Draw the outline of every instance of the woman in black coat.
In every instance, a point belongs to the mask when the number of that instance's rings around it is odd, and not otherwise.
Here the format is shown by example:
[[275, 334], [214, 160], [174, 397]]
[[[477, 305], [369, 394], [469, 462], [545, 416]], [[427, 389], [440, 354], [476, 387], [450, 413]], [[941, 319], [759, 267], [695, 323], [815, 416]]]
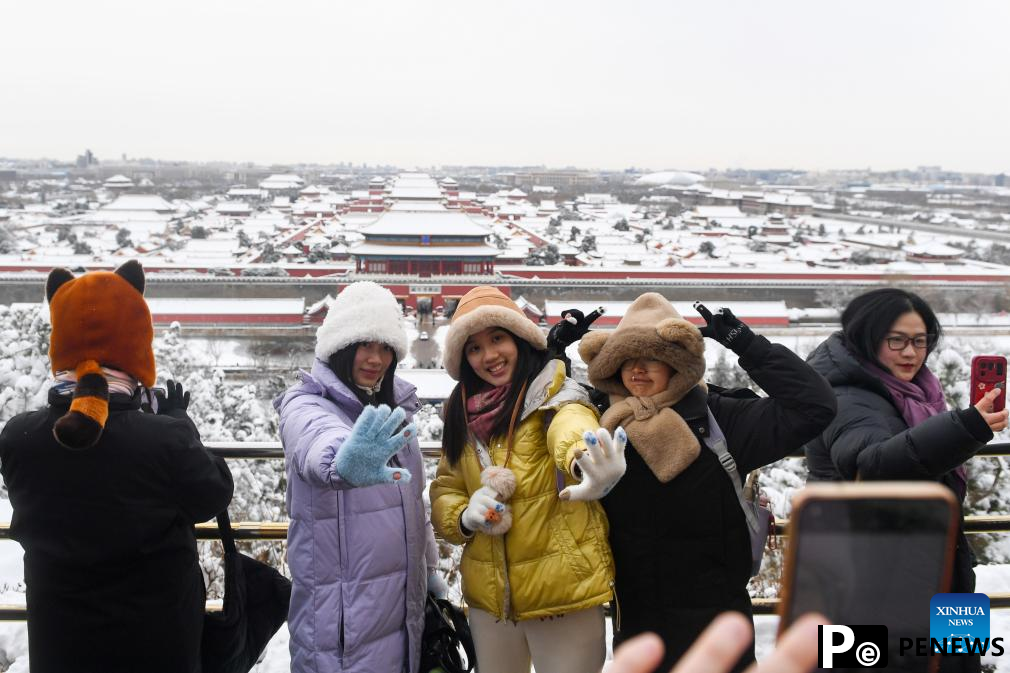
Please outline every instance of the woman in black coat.
[[[917, 295], [898, 289], [887, 288], [869, 292], [854, 299], [842, 314], [842, 328], [817, 347], [808, 358], [808, 363], [830, 382], [838, 399], [838, 413], [834, 421], [805, 447], [811, 481], [880, 480], [930, 480], [946, 484], [962, 502], [968, 485], [962, 464], [978, 452], [997, 432], [1007, 428], [1007, 410], [991, 413], [994, 395], [989, 395], [972, 407], [948, 412], [939, 381], [924, 363], [939, 341], [942, 329], [930, 306]], [[972, 593], [975, 587], [974, 556], [963, 531], [962, 516], [950, 591]], [[944, 657], [943, 671], [979, 671], [978, 656]]]
[[[659, 670], [667, 671], [718, 614], [729, 609], [753, 615], [747, 585], [751, 575], [752, 557], [749, 529], [731, 478], [704, 440], [721, 429], [741, 479], [751, 470], [784, 458], [826, 427], [835, 413], [834, 395], [825, 381], [791, 351], [755, 334], [726, 310], [714, 316], [703, 311], [710, 324], [701, 331], [679, 316], [665, 297], [649, 292], [632, 303], [615, 332], [594, 331], [583, 337], [578, 351], [587, 364], [590, 381], [603, 396], [601, 425], [613, 432], [619, 424], [627, 432], [626, 473], [602, 500], [610, 525], [610, 542], [616, 562], [615, 645], [646, 630], [658, 633], [665, 643], [665, 656]], [[727, 391], [703, 384], [705, 366], [702, 333], [717, 340], [740, 356], [740, 365], [770, 396], [760, 399], [749, 390]], [[751, 644], [736, 670], [755, 659]]]
[[186, 412], [189, 397], [174, 385], [155, 414], [141, 411], [141, 387], [154, 384], [151, 316], [142, 295], [144, 274], [137, 263], [128, 263], [115, 272], [94, 272], [75, 279], [64, 269], [52, 273], [47, 289], [53, 328], [49, 350], [56, 382], [50, 391], [48, 407], [13, 417], [0, 432], [0, 467], [13, 507], [11, 535], [24, 549], [30, 667], [33, 673], [125, 673], [130, 672], [199, 673], [205, 595], [193, 524], [210, 519], [228, 505], [234, 485], [226, 464], [203, 448], [199, 434]]

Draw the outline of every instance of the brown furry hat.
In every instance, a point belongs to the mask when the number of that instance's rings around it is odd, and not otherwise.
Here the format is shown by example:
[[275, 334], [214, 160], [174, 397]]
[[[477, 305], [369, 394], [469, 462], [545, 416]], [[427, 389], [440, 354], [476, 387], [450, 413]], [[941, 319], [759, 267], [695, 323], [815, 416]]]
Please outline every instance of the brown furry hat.
[[504, 328], [532, 345], [535, 349], [543, 351], [547, 348], [546, 337], [543, 331], [525, 315], [513, 301], [496, 288], [489, 286], [479, 286], [472, 289], [461, 298], [453, 315], [445, 341], [443, 363], [448, 374], [455, 380], [459, 381], [465, 343], [470, 336], [492, 326]]
[[702, 380], [706, 369], [703, 338], [697, 327], [681, 317], [668, 300], [658, 293], [650, 292], [639, 296], [631, 305], [614, 331], [591, 331], [581, 339], [578, 352], [588, 366], [588, 376], [593, 386], [606, 393], [627, 396], [631, 395], [621, 381], [620, 370], [622, 363], [629, 359], [644, 357], [661, 360], [676, 370], [670, 384], [684, 394]]
[[49, 352], [53, 373], [68, 370], [76, 371], [77, 382], [69, 412], [56, 422], [53, 432], [59, 442], [68, 448], [81, 449], [92, 446], [100, 438], [108, 413], [108, 383], [102, 371], [102, 366], [127, 372], [149, 388], [155, 384], [155, 365], [152, 347], [153, 327], [150, 311], [143, 295], [145, 280], [143, 269], [138, 262], [131, 259], [113, 272], [97, 271], [75, 278], [68, 269], [55, 268], [47, 278], [46, 295], [49, 303], [52, 329]]

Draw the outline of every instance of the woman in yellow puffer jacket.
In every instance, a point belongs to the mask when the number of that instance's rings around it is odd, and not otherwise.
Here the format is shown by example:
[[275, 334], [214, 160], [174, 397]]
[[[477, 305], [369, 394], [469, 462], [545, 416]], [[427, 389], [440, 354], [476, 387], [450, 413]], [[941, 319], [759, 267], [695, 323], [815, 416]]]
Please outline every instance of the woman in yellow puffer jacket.
[[447, 335], [444, 360], [447, 371], [458, 383], [446, 403], [442, 457], [430, 493], [433, 526], [448, 542], [465, 545], [460, 569], [480, 673], [517, 673], [529, 671], [531, 659], [538, 673], [599, 671], [605, 660], [605, 632], [602, 605], [612, 598], [614, 566], [607, 539], [608, 529], [603, 509], [597, 501], [624, 473], [623, 444], [599, 429], [597, 413], [582, 387], [567, 377], [562, 361], [546, 359], [546, 337], [509, 298], [493, 287], [477, 287], [461, 298]]

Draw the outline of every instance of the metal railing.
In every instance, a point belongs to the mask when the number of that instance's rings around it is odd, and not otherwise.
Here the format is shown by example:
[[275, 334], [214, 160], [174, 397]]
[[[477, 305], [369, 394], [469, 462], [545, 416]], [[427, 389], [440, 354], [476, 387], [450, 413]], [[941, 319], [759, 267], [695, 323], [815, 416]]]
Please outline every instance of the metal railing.
[[[280, 442], [206, 442], [205, 446], [214, 454], [229, 459], [281, 459], [285, 456]], [[242, 521], [231, 523], [237, 540], [251, 541], [260, 540], [283, 541], [287, 539], [288, 522], [271, 522]], [[975, 515], [965, 517], [965, 532], [970, 534], [1010, 532], [1010, 515], [985, 516]], [[10, 604], [0, 604], [0, 621], [18, 621], [27, 619], [27, 611], [24, 605]], [[777, 612], [779, 600], [768, 598], [752, 598], [753, 613], [761, 615], [771, 615]], [[196, 525], [196, 538], [202, 540], [215, 540], [221, 538], [215, 521]], [[975, 457], [993, 457], [1010, 455], [1010, 443], [991, 443]], [[1010, 593], [990, 594], [991, 609], [1010, 609]], [[420, 442], [424, 458], [434, 459], [440, 456], [440, 443], [435, 441]], [[789, 523], [787, 519], [776, 519], [779, 535], [786, 536]], [[10, 522], [2, 522], [0, 526], [0, 539], [10, 539]], [[219, 601], [208, 602], [208, 611], [220, 610]]]

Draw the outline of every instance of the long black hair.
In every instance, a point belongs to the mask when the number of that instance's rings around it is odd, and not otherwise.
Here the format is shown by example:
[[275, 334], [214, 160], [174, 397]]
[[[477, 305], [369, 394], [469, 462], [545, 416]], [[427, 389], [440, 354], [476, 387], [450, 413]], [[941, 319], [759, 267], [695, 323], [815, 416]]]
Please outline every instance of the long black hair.
[[353, 378], [353, 371], [354, 361], [358, 347], [366, 342], [358, 342], [348, 345], [332, 354], [328, 359], [328, 365], [337, 377], [361, 402], [363, 406], [386, 404], [391, 408], [395, 408], [396, 404], [394, 390], [394, 375], [397, 364], [396, 352], [390, 346], [393, 356], [392, 361], [383, 376], [379, 390], [374, 395], [370, 395], [356, 385]]
[[920, 316], [925, 324], [927, 333], [930, 337], [927, 353], [927, 357], [935, 348], [942, 333], [942, 328], [935, 314], [927, 302], [916, 294], [896, 288], [884, 288], [865, 293], [853, 299], [841, 315], [842, 330], [848, 347], [857, 355], [867, 361], [887, 369], [878, 361], [877, 352], [881, 343], [901, 315], [910, 312], [915, 312]]
[[[471, 395], [486, 387], [487, 383], [477, 375], [463, 353], [460, 370], [460, 379], [445, 402], [442, 447], [444, 454], [452, 466], [458, 465], [467, 441], [467, 431], [463, 388]], [[503, 436], [507, 434], [512, 411], [517, 404], [523, 404], [524, 400], [519, 397], [524, 384], [530, 381], [542, 371], [547, 359], [547, 353], [536, 350], [527, 342], [506, 329], [500, 328], [511, 336], [517, 347], [517, 357], [511, 380], [511, 387], [491, 432], [491, 436]]]

